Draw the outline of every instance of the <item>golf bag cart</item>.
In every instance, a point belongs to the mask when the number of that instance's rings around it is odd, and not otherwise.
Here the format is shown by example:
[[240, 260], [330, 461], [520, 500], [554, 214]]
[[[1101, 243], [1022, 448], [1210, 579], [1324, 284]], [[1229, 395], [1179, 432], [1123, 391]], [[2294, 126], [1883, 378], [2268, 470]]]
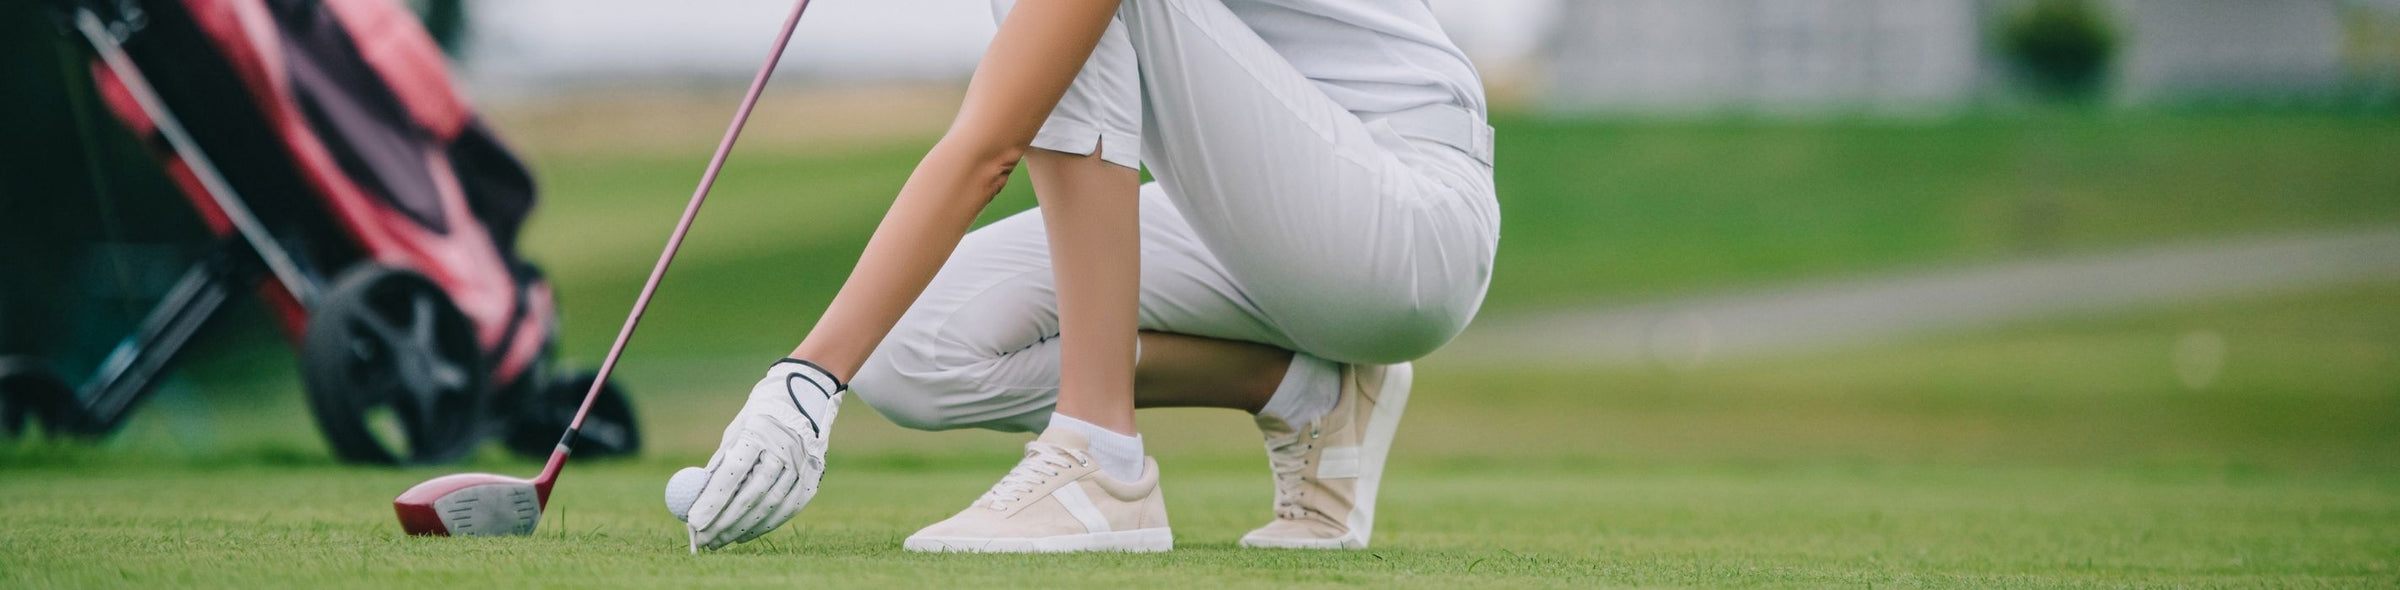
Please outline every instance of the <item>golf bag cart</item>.
[[[536, 267], [519, 257], [513, 243], [535, 200], [531, 176], [480, 121], [455, 88], [440, 49], [397, 0], [53, 0], [58, 28], [88, 66], [90, 82], [78, 84], [116, 121], [80, 120], [88, 135], [128, 131], [148, 152], [215, 239], [89, 377], [70, 382], [33, 356], [0, 357], [0, 435], [13, 435], [36, 423], [48, 434], [96, 439], [117, 431], [186, 345], [239, 291], [255, 291], [296, 349], [312, 415], [338, 458], [358, 463], [423, 464], [455, 461], [496, 436], [521, 455], [547, 456], [593, 380], [592, 373], [554, 374], [549, 359], [557, 326], [552, 291]], [[575, 444], [587, 456], [632, 453], [641, 444], [629, 401], [611, 384]]]

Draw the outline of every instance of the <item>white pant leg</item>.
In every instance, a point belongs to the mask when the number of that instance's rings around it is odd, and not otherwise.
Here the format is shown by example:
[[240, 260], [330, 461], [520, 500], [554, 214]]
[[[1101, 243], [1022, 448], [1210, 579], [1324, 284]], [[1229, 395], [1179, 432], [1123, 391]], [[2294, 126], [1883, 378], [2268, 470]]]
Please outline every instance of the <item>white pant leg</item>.
[[[1038, 431], [1048, 423], [1059, 384], [1058, 315], [1051, 261], [1040, 212], [1026, 211], [972, 232], [850, 383], [854, 392], [890, 420], [907, 427], [930, 430], [974, 427], [1016, 431]], [[1139, 214], [1143, 263], [1139, 307], [1141, 329], [1293, 347], [1290, 341], [1272, 328], [1206, 249], [1156, 184], [1142, 189]]]
[[1341, 362], [1399, 362], [1428, 354], [1462, 330], [1483, 300], [1497, 243], [1498, 215], [1488, 168], [1464, 152], [1431, 142], [1404, 139], [1383, 121], [1366, 121], [1332, 101], [1218, 0], [1125, 0], [1120, 12], [1139, 63], [1145, 126], [1145, 162], [1199, 237], [1298, 350]]
[[[1032, 147], [1087, 156], [1097, 151], [1105, 161], [1136, 169], [1141, 168], [1141, 129], [1139, 71], [1126, 28], [1121, 20], [1112, 20], [1080, 72], [1031, 143]], [[1017, 0], [991, 0], [995, 20], [1004, 20]]]

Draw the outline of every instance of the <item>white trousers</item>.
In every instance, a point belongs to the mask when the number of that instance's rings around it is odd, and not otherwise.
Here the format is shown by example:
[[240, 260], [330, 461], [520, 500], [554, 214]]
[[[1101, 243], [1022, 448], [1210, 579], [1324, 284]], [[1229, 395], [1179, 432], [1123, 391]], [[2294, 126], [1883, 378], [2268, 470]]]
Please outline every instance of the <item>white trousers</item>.
[[[1093, 64], [1130, 55], [1139, 67], [1142, 155], [1157, 180], [1140, 191], [1140, 327], [1145, 330], [1255, 342], [1343, 363], [1395, 363], [1428, 355], [1463, 329], [1483, 301], [1497, 244], [1499, 218], [1491, 179], [1489, 131], [1477, 113], [1459, 106], [1361, 117], [1332, 102], [1217, 0], [1126, 0], [1118, 17], [1126, 34], [1105, 39]], [[1038, 212], [1027, 211], [972, 232], [850, 384], [859, 396], [899, 425], [921, 429], [980, 428], [1033, 432], [1048, 424], [1059, 380], [1058, 313], [1046, 235]], [[1107, 113], [1082, 112], [1072, 99], [1052, 117], [1101, 124], [1100, 142], [1084, 143], [1079, 153], [1105, 148]], [[1089, 67], [1070, 96], [1092, 92]]]

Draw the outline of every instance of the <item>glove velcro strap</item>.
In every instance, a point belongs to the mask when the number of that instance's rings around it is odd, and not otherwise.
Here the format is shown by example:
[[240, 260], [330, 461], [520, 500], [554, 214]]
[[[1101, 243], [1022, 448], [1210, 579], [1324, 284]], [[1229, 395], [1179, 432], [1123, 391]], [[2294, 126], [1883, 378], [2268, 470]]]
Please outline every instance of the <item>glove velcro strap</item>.
[[824, 392], [829, 396], [847, 391], [849, 386], [837, 378], [828, 370], [812, 362], [803, 359], [786, 357], [777, 362], [774, 366], [779, 366], [786, 363], [796, 363], [814, 371], [825, 380], [831, 382], [833, 386], [832, 390]]

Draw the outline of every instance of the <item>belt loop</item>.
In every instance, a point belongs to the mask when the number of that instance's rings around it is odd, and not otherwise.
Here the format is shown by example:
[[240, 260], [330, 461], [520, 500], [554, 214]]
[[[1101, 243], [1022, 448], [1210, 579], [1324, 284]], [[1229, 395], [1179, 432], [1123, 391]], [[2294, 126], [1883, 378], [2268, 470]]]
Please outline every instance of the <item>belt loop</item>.
[[1379, 117], [1393, 125], [1395, 130], [1405, 136], [1434, 141], [1459, 150], [1487, 167], [1492, 166], [1495, 158], [1495, 130], [1474, 110], [1456, 105], [1443, 104], [1428, 106], [1392, 113]]
[[1487, 167], [1494, 166], [1496, 158], [1496, 129], [1487, 123], [1479, 120], [1470, 123], [1476, 127], [1476, 157]]

